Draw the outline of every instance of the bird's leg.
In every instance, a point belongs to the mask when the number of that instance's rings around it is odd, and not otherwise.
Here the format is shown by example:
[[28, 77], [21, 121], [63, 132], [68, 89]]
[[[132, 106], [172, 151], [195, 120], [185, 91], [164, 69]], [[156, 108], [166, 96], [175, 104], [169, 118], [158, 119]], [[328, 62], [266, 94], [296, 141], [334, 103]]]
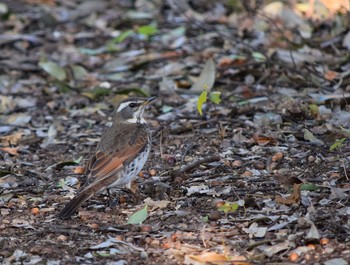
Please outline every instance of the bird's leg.
[[110, 207], [111, 208], [115, 206], [115, 198], [112, 198], [111, 191], [110, 193], [110, 188], [107, 188], [107, 196], [108, 198], [106, 207]]
[[131, 199], [133, 202], [134, 203], [139, 203], [141, 199], [140, 193], [139, 192], [138, 185], [136, 181], [132, 181], [125, 186], [127, 187], [123, 189], [124, 192], [130, 195], [131, 195]]
[[[137, 184], [138, 183], [135, 182], [127, 184], [125, 188], [124, 187], [118, 188], [118, 191], [124, 192], [126, 194], [131, 197], [132, 198], [130, 198], [133, 203], [139, 203], [141, 199], [141, 197], [138, 191]], [[121, 203], [120, 196], [116, 198], [115, 198], [111, 204], [108, 206], [112, 207], [117, 205]], [[134, 185], [135, 184], [137, 185]]]

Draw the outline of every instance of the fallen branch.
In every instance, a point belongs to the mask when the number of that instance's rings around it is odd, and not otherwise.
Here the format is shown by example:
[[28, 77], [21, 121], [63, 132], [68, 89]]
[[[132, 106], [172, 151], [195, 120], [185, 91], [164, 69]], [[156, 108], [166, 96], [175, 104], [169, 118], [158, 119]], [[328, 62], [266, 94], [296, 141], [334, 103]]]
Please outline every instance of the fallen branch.
[[185, 166], [178, 170], [171, 171], [170, 174], [171, 178], [174, 179], [177, 177], [179, 177], [183, 178], [184, 175], [186, 175], [186, 173], [200, 166], [200, 165], [218, 161], [220, 161], [220, 157], [217, 155], [213, 155], [215, 156], [212, 156], [200, 159], [193, 162], [188, 165]]

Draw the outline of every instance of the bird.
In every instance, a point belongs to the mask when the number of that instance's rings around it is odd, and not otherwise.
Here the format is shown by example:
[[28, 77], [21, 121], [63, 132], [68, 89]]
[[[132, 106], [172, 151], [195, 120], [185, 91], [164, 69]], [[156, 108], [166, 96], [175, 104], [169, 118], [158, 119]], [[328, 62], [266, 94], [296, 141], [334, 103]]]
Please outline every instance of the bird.
[[112, 120], [111, 126], [107, 127], [103, 133], [94, 153], [88, 162], [85, 168], [86, 179], [77, 193], [66, 205], [60, 212], [58, 216], [62, 219], [67, 219], [74, 214], [81, 204], [95, 195], [111, 188], [124, 186], [129, 184], [137, 178], [137, 176], [142, 169], [148, 158], [151, 147], [151, 133], [143, 116], [146, 106], [156, 99], [156, 97], [129, 97], [119, 103], [115, 110]]

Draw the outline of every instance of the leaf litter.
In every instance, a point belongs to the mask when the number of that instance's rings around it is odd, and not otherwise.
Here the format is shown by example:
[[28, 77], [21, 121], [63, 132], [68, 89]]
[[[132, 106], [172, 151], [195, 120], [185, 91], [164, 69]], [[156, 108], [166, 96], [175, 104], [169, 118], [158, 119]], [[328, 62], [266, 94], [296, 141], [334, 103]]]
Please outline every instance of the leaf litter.
[[[348, 19], [349, 5], [344, 0], [331, 6], [330, 1], [303, 1], [292, 5], [279, 1], [271, 3], [259, 2], [254, 6], [246, 1], [239, 2], [167, 1], [160, 3], [138, 0], [135, 4], [105, 0], [98, 4], [90, 2], [28, 1], [20, 5], [12, 1], [2, 3], [1, 13], [0, 104], [0, 188], [0, 260], [12, 264], [65, 263], [74, 261], [78, 263], [163, 264], [206, 264], [301, 263], [348, 264], [349, 260], [349, 112], [349, 65], [347, 60], [349, 37]], [[109, 207], [109, 198], [105, 193], [92, 198], [71, 221], [57, 220], [56, 214], [84, 181], [83, 170], [75, 168], [84, 165], [109, 121], [114, 105], [126, 95], [158, 95], [158, 101], [145, 115], [151, 126], [154, 140], [152, 152], [136, 186], [141, 194], [141, 201], [135, 205], [128, 196], [118, 192], [111, 194], [120, 201], [116, 207]], [[127, 224], [133, 213], [139, 214], [133, 224]]]

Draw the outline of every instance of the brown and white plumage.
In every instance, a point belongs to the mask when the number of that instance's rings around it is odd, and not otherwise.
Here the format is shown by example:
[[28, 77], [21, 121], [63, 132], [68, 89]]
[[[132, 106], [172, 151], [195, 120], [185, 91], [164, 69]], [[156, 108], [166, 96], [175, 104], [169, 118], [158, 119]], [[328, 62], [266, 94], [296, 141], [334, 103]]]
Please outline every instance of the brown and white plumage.
[[125, 185], [136, 179], [137, 175], [142, 169], [148, 157], [150, 149], [151, 141], [149, 130], [143, 117], [143, 113], [146, 105], [156, 98], [130, 98], [125, 100], [120, 103], [114, 114], [112, 126], [106, 129], [102, 136], [95, 153], [90, 159], [86, 167], [86, 180], [76, 196], [69, 202], [59, 214], [60, 218], [65, 219], [71, 216], [83, 202], [97, 194], [107, 189]]

